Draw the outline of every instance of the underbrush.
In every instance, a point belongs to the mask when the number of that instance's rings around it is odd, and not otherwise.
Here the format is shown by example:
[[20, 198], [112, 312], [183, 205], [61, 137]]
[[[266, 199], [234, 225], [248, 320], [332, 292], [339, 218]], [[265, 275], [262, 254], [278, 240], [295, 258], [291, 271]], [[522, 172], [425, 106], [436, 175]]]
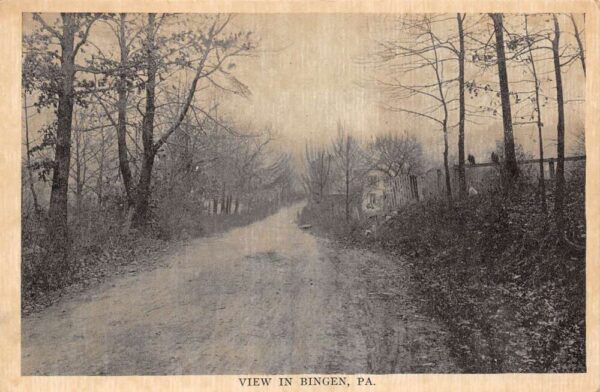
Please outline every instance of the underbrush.
[[214, 234], [226, 231], [232, 228], [247, 225], [256, 221], [263, 219], [279, 210], [280, 205], [269, 203], [265, 203], [254, 206], [252, 210], [241, 213], [221, 214], [210, 214], [206, 211], [197, 207], [194, 203], [180, 203], [161, 206], [157, 209], [151, 227], [156, 237], [164, 240], [183, 239], [195, 238]]
[[70, 223], [70, 251], [67, 263], [59, 263], [52, 255], [51, 239], [52, 229], [41, 214], [24, 215], [22, 222], [21, 306], [24, 315], [39, 310], [54, 302], [69, 290], [85, 288], [91, 284], [103, 281], [110, 276], [124, 272], [131, 273], [156, 266], [158, 260], [162, 254], [181, 241], [223, 232], [235, 227], [244, 226], [264, 218], [276, 212], [280, 206], [267, 204], [257, 206], [250, 213], [209, 215], [204, 211], [189, 204], [180, 203], [167, 209], [154, 209], [149, 224], [141, 230], [130, 229], [125, 231], [125, 213], [117, 209], [93, 210], [79, 214]]
[[309, 204], [300, 211], [297, 221], [301, 225], [310, 225], [312, 231], [322, 236], [342, 241], [349, 242], [359, 238], [367, 225], [365, 222], [354, 219], [346, 220], [345, 216], [333, 215], [324, 208], [316, 204]]
[[[585, 242], [585, 216], [583, 182], [575, 180], [569, 183], [565, 209], [565, 220], [558, 230], [553, 212], [541, 213], [536, 189], [524, 186], [509, 195], [496, 192], [471, 197], [450, 206], [444, 201], [433, 201], [407, 206], [378, 227], [377, 232], [366, 237], [364, 227], [353, 230], [329, 229], [320, 223], [329, 221], [321, 216], [316, 222], [317, 229], [356, 246], [376, 248], [408, 260], [412, 273], [410, 284], [416, 297], [425, 300], [424, 310], [446, 324], [451, 334], [450, 345], [455, 357], [464, 371], [470, 373], [532, 372], [585, 372], [585, 255], [581, 248]], [[554, 204], [551, 196], [548, 201], [549, 208]]]

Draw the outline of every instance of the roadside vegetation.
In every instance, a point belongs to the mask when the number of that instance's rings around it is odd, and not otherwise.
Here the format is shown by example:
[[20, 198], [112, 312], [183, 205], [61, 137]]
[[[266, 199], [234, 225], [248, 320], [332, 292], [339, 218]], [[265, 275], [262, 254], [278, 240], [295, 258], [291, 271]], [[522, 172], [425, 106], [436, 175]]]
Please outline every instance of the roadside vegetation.
[[510, 372], [585, 372], [585, 250], [584, 168], [577, 167], [567, 183], [564, 230], [557, 232], [555, 215], [541, 212], [537, 188], [521, 183], [507, 196], [500, 187], [456, 201], [450, 206], [443, 200], [432, 200], [407, 205], [397, 210], [374, 229], [370, 220], [355, 220], [348, 224], [315, 208], [306, 208], [299, 217], [302, 224], [311, 224], [315, 232], [351, 247], [368, 248], [409, 262], [412, 275], [408, 285], [416, 303], [420, 303], [423, 311], [443, 322], [451, 333], [449, 344], [458, 363], [465, 372], [479, 373]]
[[258, 44], [250, 31], [242, 30], [231, 23], [232, 15], [121, 14], [84, 13], [39, 14], [26, 14], [23, 41], [23, 119], [22, 206], [22, 304], [24, 312], [42, 307], [69, 287], [94, 282], [134, 264], [146, 267], [173, 243], [220, 232], [261, 219], [297, 198], [289, 155], [276, 146], [277, 131], [271, 127], [242, 123], [220, 108], [233, 96], [247, 97], [251, 91], [236, 75], [236, 64], [253, 53]]
[[[577, 117], [565, 108], [585, 99], [566, 99], [562, 80], [585, 80], [585, 54], [577, 18], [572, 15], [514, 15], [494, 14], [459, 15], [404, 15], [393, 22], [397, 35], [375, 43], [376, 48], [362, 63], [373, 66], [373, 85], [387, 98], [386, 109], [423, 122], [439, 133], [438, 145], [443, 146], [441, 157], [424, 159], [422, 152], [427, 150], [408, 133], [377, 136], [370, 143], [354, 143], [356, 167], [349, 175], [337, 141], [317, 153], [307, 148], [305, 181], [309, 202], [299, 217], [299, 222], [319, 234], [353, 247], [367, 248], [386, 253], [411, 266], [410, 291], [422, 310], [444, 323], [452, 335], [448, 340], [455, 358], [465, 373], [523, 372], [585, 372], [585, 152], [584, 133]], [[487, 146], [489, 159], [481, 160], [465, 149], [470, 130], [483, 118], [491, 119], [504, 133], [495, 146], [483, 137], [470, 142], [480, 150]], [[516, 128], [537, 134], [527, 151], [514, 140]], [[346, 202], [346, 215], [338, 212], [340, 188]], [[454, 126], [459, 130], [455, 149], [450, 145], [450, 132]], [[351, 187], [339, 188], [346, 178], [356, 178]]]

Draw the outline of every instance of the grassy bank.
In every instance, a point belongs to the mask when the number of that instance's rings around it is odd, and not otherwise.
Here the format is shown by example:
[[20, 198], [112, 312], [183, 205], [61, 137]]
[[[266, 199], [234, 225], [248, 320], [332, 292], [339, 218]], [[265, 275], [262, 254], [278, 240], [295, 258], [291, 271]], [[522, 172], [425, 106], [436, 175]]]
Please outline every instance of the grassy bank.
[[380, 226], [374, 234], [365, 235], [366, 223], [350, 222], [325, 217], [317, 211], [308, 209], [301, 214], [301, 222], [313, 224], [316, 232], [356, 246], [379, 250], [410, 261], [412, 276], [409, 284], [416, 301], [423, 304], [422, 310], [434, 316], [446, 325], [451, 334], [450, 343], [453, 355], [464, 371], [472, 373], [523, 372], [585, 372], [585, 255], [575, 244], [585, 241], [585, 216], [582, 181], [575, 180], [570, 182], [562, 234], [558, 236], [552, 212], [545, 214], [540, 211], [535, 189], [524, 187], [508, 196], [496, 191], [454, 202], [450, 207], [445, 201], [435, 201], [407, 206]]

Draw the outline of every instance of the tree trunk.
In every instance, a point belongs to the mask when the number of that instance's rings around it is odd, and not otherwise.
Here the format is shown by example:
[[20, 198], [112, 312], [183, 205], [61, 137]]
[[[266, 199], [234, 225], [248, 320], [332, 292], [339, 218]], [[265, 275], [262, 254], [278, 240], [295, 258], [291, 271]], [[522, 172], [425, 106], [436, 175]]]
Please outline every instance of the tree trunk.
[[146, 222], [148, 217], [153, 163], [156, 152], [154, 148], [153, 136], [154, 126], [155, 104], [155, 93], [157, 66], [155, 56], [155, 14], [148, 14], [147, 36], [146, 49], [147, 72], [146, 91], [146, 105], [142, 123], [142, 132], [143, 158], [138, 185], [136, 189], [135, 202], [135, 211], [133, 218], [135, 226], [143, 226]]
[[239, 199], [237, 198], [236, 197], [235, 202], [234, 213], [237, 215], [239, 211]]
[[346, 221], [348, 221], [350, 217], [350, 156], [351, 140], [349, 134], [346, 137], [346, 144], [345, 153], [346, 157], [345, 168], [345, 216]]
[[82, 206], [83, 181], [82, 178], [82, 154], [81, 150], [82, 146], [81, 137], [81, 133], [76, 128], [75, 133], [75, 145], [76, 149], [75, 154], [75, 178], [76, 212], [76, 216], [78, 220], [81, 214]]
[[220, 201], [220, 207], [219, 214], [223, 215], [225, 207], [225, 191], [223, 190], [221, 194]]
[[39, 215], [41, 212], [41, 208], [38, 201], [37, 194], [35, 190], [35, 185], [33, 175], [33, 171], [31, 167], [31, 159], [30, 142], [29, 135], [28, 114], [27, 97], [27, 93], [23, 93], [24, 105], [24, 115], [26, 146], [26, 162], [29, 182], [30, 190], [33, 200], [35, 213]]
[[499, 13], [489, 14], [493, 21], [496, 41], [496, 48], [500, 91], [502, 108], [504, 135], [505, 165], [505, 169], [507, 176], [508, 186], [510, 187], [518, 176], [518, 166], [516, 160], [513, 132], [509, 85], [507, 73], [503, 34], [504, 29], [503, 24], [503, 15]]
[[140, 227], [146, 224], [149, 212], [149, 203], [151, 187], [151, 181], [154, 158], [154, 154], [145, 152], [144, 153], [142, 165], [140, 172], [140, 176], [136, 191], [135, 200], [135, 212], [133, 216], [134, 226]]
[[[540, 200], [541, 208], [544, 213], [547, 211], [547, 206], [545, 186], [544, 164], [543, 162], [544, 156], [543, 139], [541, 115], [541, 109], [539, 101], [539, 95], [540, 85], [536, 70], [534, 58], [533, 57], [531, 41], [528, 40], [529, 58], [532, 68], [532, 74], [535, 85], [535, 98], [537, 117], [537, 122], [539, 146], [539, 151], [540, 187]], [[528, 26], [528, 18], [525, 14], [525, 32], [527, 37], [529, 37]]]
[[452, 196], [451, 181], [448, 157], [449, 148], [448, 143], [448, 118], [449, 116], [447, 103], [443, 89], [443, 82], [441, 73], [439, 69], [439, 62], [434, 35], [430, 29], [429, 34], [433, 49], [434, 59], [433, 68], [435, 72], [439, 96], [439, 101], [441, 102], [444, 116], [441, 122], [444, 141], [444, 146], [443, 159], [445, 172], [446, 192], [446, 196], [449, 204], [452, 204]]
[[389, 178], [390, 180], [392, 192], [392, 207], [395, 209], [398, 205], [397, 189], [398, 187], [396, 179], [396, 177], [392, 177], [390, 176]]
[[99, 170], [97, 182], [96, 186], [97, 188], [98, 205], [98, 209], [101, 210], [103, 205], [103, 200], [104, 194], [103, 190], [104, 186], [103, 178], [104, 180], [104, 164], [106, 156], [106, 148], [105, 144], [106, 142], [104, 132], [101, 132], [101, 147], [99, 163]]
[[452, 202], [451, 176], [450, 173], [448, 155], [449, 154], [448, 137], [447, 123], [445, 120], [443, 126], [444, 146], [443, 159], [445, 172], [446, 194], [447, 198], [450, 203]]
[[64, 12], [61, 16], [62, 20], [61, 53], [61, 62], [60, 71], [61, 79], [58, 94], [57, 123], [54, 165], [49, 208], [48, 213], [51, 230], [52, 252], [63, 264], [67, 263], [69, 246], [68, 219], [68, 188], [71, 152], [71, 139], [74, 102], [73, 85], [75, 71], [74, 62], [75, 15]]
[[[574, 17], [573, 14], [569, 14], [574, 30], [574, 34], [577, 44], [578, 44], [579, 54], [580, 59], [584, 76], [586, 75], [586, 70], [585, 55], [583, 45], [581, 38], [581, 35], [577, 25]], [[585, 18], [585, 14], [583, 14], [584, 16]]]
[[557, 156], [556, 177], [555, 200], [555, 209], [557, 216], [557, 223], [562, 226], [565, 181], [564, 172], [564, 153], [565, 133], [564, 104], [559, 46], [560, 42], [560, 29], [557, 17], [553, 14], [554, 28], [555, 35], [552, 41], [552, 46], [556, 84], [556, 90], [558, 117], [557, 126]]
[[127, 76], [126, 72], [128, 65], [128, 49], [126, 41], [126, 31], [125, 20], [126, 14], [120, 13], [119, 38], [120, 55], [119, 78], [117, 86], [118, 100], [117, 104], [118, 114], [117, 141], [118, 145], [118, 155], [120, 172], [123, 180], [128, 204], [130, 207], [134, 205], [133, 187], [133, 183], [131, 171], [129, 165], [127, 143], [126, 139], [127, 135], [126, 125], [127, 119]]
[[459, 38], [459, 51], [458, 55], [459, 71], [458, 84], [459, 82], [459, 118], [458, 141], [458, 171], [459, 193], [460, 198], [464, 198], [467, 193], [465, 165], [465, 91], [464, 87], [465, 81], [465, 55], [464, 32], [463, 24], [465, 16], [457, 12], [457, 19]]

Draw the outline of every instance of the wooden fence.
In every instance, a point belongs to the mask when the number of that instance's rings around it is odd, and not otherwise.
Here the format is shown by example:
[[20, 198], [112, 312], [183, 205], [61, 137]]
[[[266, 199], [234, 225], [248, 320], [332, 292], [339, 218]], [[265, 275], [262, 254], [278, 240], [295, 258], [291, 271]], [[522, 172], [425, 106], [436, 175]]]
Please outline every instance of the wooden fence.
[[[419, 176], [406, 176], [397, 178], [387, 186], [385, 210], [390, 210], [402, 205], [424, 200], [446, 198], [446, 188], [445, 175], [442, 168], [433, 168]], [[467, 191], [471, 188], [478, 192], [486, 191], [496, 182], [500, 175], [500, 164], [491, 162], [476, 164], [465, 164], [465, 172]], [[539, 159], [531, 159], [518, 162], [521, 177], [533, 184], [539, 181]], [[565, 175], [568, 179], [574, 169], [580, 169], [581, 165], [585, 165], [586, 156], [565, 157]], [[556, 170], [556, 158], [548, 158], [543, 160], [544, 166], [544, 174], [546, 181], [554, 181]], [[451, 172], [451, 185], [453, 196], [458, 196], [458, 168], [456, 164]], [[395, 193], [391, 188], [396, 186]], [[395, 198], [390, 197], [394, 194]]]

